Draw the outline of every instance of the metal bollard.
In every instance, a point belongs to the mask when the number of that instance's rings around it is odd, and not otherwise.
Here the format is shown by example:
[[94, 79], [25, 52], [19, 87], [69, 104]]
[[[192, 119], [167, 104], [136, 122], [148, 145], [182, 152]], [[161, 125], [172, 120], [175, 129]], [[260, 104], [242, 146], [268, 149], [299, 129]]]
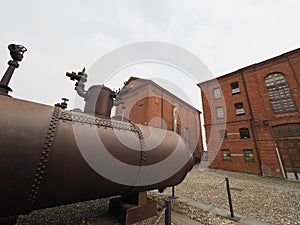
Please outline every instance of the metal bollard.
[[165, 203], [166, 208], [165, 213], [165, 225], [171, 225], [171, 202], [170, 200], [166, 200]]
[[226, 182], [226, 185], [228, 197], [229, 204], [230, 210], [230, 215], [226, 217], [234, 221], [238, 221], [242, 218], [234, 216], [234, 213], [232, 204], [231, 195], [229, 181], [228, 177], [225, 178]]
[[172, 193], [171, 198], [174, 199], [178, 198], [179, 197], [175, 196], [175, 186], [172, 186]]

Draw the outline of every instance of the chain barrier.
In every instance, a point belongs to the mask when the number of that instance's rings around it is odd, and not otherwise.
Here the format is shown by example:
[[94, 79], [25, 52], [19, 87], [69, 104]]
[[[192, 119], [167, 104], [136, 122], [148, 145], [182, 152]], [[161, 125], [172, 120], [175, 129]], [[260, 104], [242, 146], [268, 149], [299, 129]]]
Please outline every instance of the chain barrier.
[[224, 194], [226, 190], [226, 181], [222, 181], [222, 182], [217, 185], [216, 185], [215, 189], [221, 189], [221, 191], [214, 197], [215, 199], [210, 205], [210, 207], [204, 212], [208, 212], [212, 210], [211, 209], [215, 208], [216, 209], [219, 204], [217, 203], [220, 203], [223, 199], [225, 195]]
[[163, 208], [162, 211], [155, 222], [154, 225], [158, 225], [158, 224], [160, 221], [163, 215], [165, 214], [166, 208]]

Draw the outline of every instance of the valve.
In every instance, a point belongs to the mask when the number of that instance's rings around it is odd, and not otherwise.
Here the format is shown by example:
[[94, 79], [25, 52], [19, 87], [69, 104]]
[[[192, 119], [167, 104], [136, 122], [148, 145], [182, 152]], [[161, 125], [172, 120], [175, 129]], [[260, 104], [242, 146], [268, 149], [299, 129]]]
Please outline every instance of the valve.
[[75, 84], [75, 90], [77, 91], [78, 95], [84, 98], [84, 100], [87, 96], [87, 91], [84, 90], [85, 86], [85, 84], [83, 83], [87, 82], [87, 76], [88, 76], [85, 72], [85, 68], [84, 66], [83, 70], [77, 73], [75, 72], [68, 72], [67, 71], [66, 76], [70, 78], [70, 80], [76, 80], [77, 82]]
[[15, 44], [10, 44], [8, 47], [9, 51], [12, 58], [13, 59], [8, 62], [9, 67], [7, 69], [0, 82], [0, 95], [4, 95], [9, 96], [8, 93], [9, 92], [13, 91], [12, 90], [8, 85], [11, 79], [15, 69], [19, 67], [19, 62], [22, 61], [24, 54], [27, 50], [24, 46]]
[[67, 72], [66, 75], [68, 77], [70, 77], [70, 80], [77, 80], [79, 83], [80, 81], [84, 83], [87, 81], [87, 73], [86, 75], [85, 71], [86, 70], [84, 66], [83, 70], [78, 72], [79, 73], [73, 72]]
[[62, 109], [66, 109], [67, 107], [67, 102], [70, 100], [67, 98], [61, 98], [61, 99], [63, 102], [55, 104], [55, 106], [62, 108]]

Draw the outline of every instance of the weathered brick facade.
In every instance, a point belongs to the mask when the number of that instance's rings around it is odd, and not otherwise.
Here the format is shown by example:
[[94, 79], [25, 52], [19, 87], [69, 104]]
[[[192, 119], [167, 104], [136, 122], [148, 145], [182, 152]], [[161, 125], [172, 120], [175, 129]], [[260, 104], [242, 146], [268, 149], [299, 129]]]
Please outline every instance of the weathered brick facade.
[[123, 113], [125, 117], [136, 123], [169, 130], [174, 131], [174, 105], [176, 105], [176, 132], [180, 134], [183, 138], [187, 142], [191, 152], [194, 152], [194, 156], [200, 157], [203, 153], [202, 136], [200, 127], [200, 111], [178, 98], [169, 92], [150, 80], [142, 79], [132, 77], [126, 82], [126, 86], [131, 88], [130, 92], [124, 95], [123, 98], [125, 107], [124, 112], [122, 112], [122, 106], [121, 104], [116, 107], [116, 115], [120, 116]]
[[[238, 70], [215, 79], [198, 84], [201, 89], [203, 109], [207, 142], [208, 146], [208, 155], [210, 162], [210, 167], [275, 177], [286, 177], [292, 179], [300, 179], [300, 94], [299, 90], [300, 82], [300, 48], [276, 57]], [[220, 130], [227, 130], [227, 138], [220, 138]], [[223, 107], [224, 116], [222, 119], [222, 109], [219, 107]], [[220, 96], [217, 89], [220, 88]]]

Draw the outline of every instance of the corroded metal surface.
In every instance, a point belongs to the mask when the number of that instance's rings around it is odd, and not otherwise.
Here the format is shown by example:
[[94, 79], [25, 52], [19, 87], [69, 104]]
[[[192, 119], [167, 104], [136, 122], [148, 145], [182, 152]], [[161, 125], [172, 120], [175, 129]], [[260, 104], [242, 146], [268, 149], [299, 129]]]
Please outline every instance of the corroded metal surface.
[[[153, 189], [162, 189], [166, 187], [175, 185], [182, 181], [192, 164], [191, 159], [171, 176], [161, 181], [143, 185], [147, 176], [152, 177], [156, 175], [145, 169], [150, 165], [155, 165], [172, 154], [174, 149], [178, 144], [183, 142], [179, 136], [167, 130], [165, 136], [153, 150], [147, 149], [158, 141], [157, 137], [149, 134], [160, 130], [126, 122], [97, 117], [78, 112], [68, 111], [58, 108], [12, 98], [5, 96], [0, 96], [0, 110], [1, 114], [0, 121], [1, 126], [0, 135], [1, 150], [0, 165], [0, 200], [0, 218], [25, 213], [31, 210], [99, 198], [120, 195], [126, 195]], [[102, 141], [105, 148], [116, 160], [136, 167], [135, 173], [128, 173], [127, 179], [131, 181], [128, 185], [122, 184], [107, 178], [100, 172], [95, 171], [84, 158], [75, 136], [76, 129], [82, 139], [88, 144], [88, 149], [82, 149], [88, 151], [101, 150], [91, 136], [91, 132], [96, 132], [96, 136]], [[127, 140], [131, 139], [138, 150], [131, 149], [120, 141], [118, 135], [120, 135]], [[178, 157], [182, 157], [187, 153], [183, 150]], [[169, 165], [171, 169], [175, 165]], [[106, 168], [112, 170], [117, 168]]]
[[[14, 70], [22, 59], [26, 48], [19, 45], [10, 45], [11, 55], [13, 59], [0, 84], [0, 147], [0, 219], [11, 217], [38, 209], [101, 198], [120, 195], [125, 196], [132, 196], [140, 192], [155, 189], [161, 190], [169, 186], [173, 186], [181, 182], [193, 165], [192, 155], [188, 151], [182, 138], [173, 132], [134, 124], [127, 120], [110, 119], [111, 109], [114, 103], [123, 104], [121, 91], [115, 92], [103, 85], [95, 85], [85, 91], [85, 83], [88, 79], [84, 69], [78, 73], [67, 73], [71, 80], [77, 80], [75, 91], [86, 101], [84, 112], [65, 110], [67, 106], [65, 99], [54, 107], [18, 99], [10, 98], [7, 94], [11, 89], [7, 86]], [[136, 221], [140, 218], [144, 218], [155, 213], [155, 204], [145, 204], [145, 208], [140, 206], [132, 212], [129, 217], [131, 221]], [[151, 205], [152, 213], [148, 210]]]
[[39, 161], [31, 188], [27, 201], [27, 211], [31, 212], [34, 203], [35, 203], [40, 187], [40, 185], [44, 175], [44, 170], [45, 170], [49, 155], [51, 147], [53, 143], [55, 137], [57, 126], [58, 126], [59, 118], [60, 111], [58, 107], [54, 107], [54, 109], [49, 127], [48, 129], [46, 138], [44, 142], [43, 150], [40, 157], [40, 161]]

